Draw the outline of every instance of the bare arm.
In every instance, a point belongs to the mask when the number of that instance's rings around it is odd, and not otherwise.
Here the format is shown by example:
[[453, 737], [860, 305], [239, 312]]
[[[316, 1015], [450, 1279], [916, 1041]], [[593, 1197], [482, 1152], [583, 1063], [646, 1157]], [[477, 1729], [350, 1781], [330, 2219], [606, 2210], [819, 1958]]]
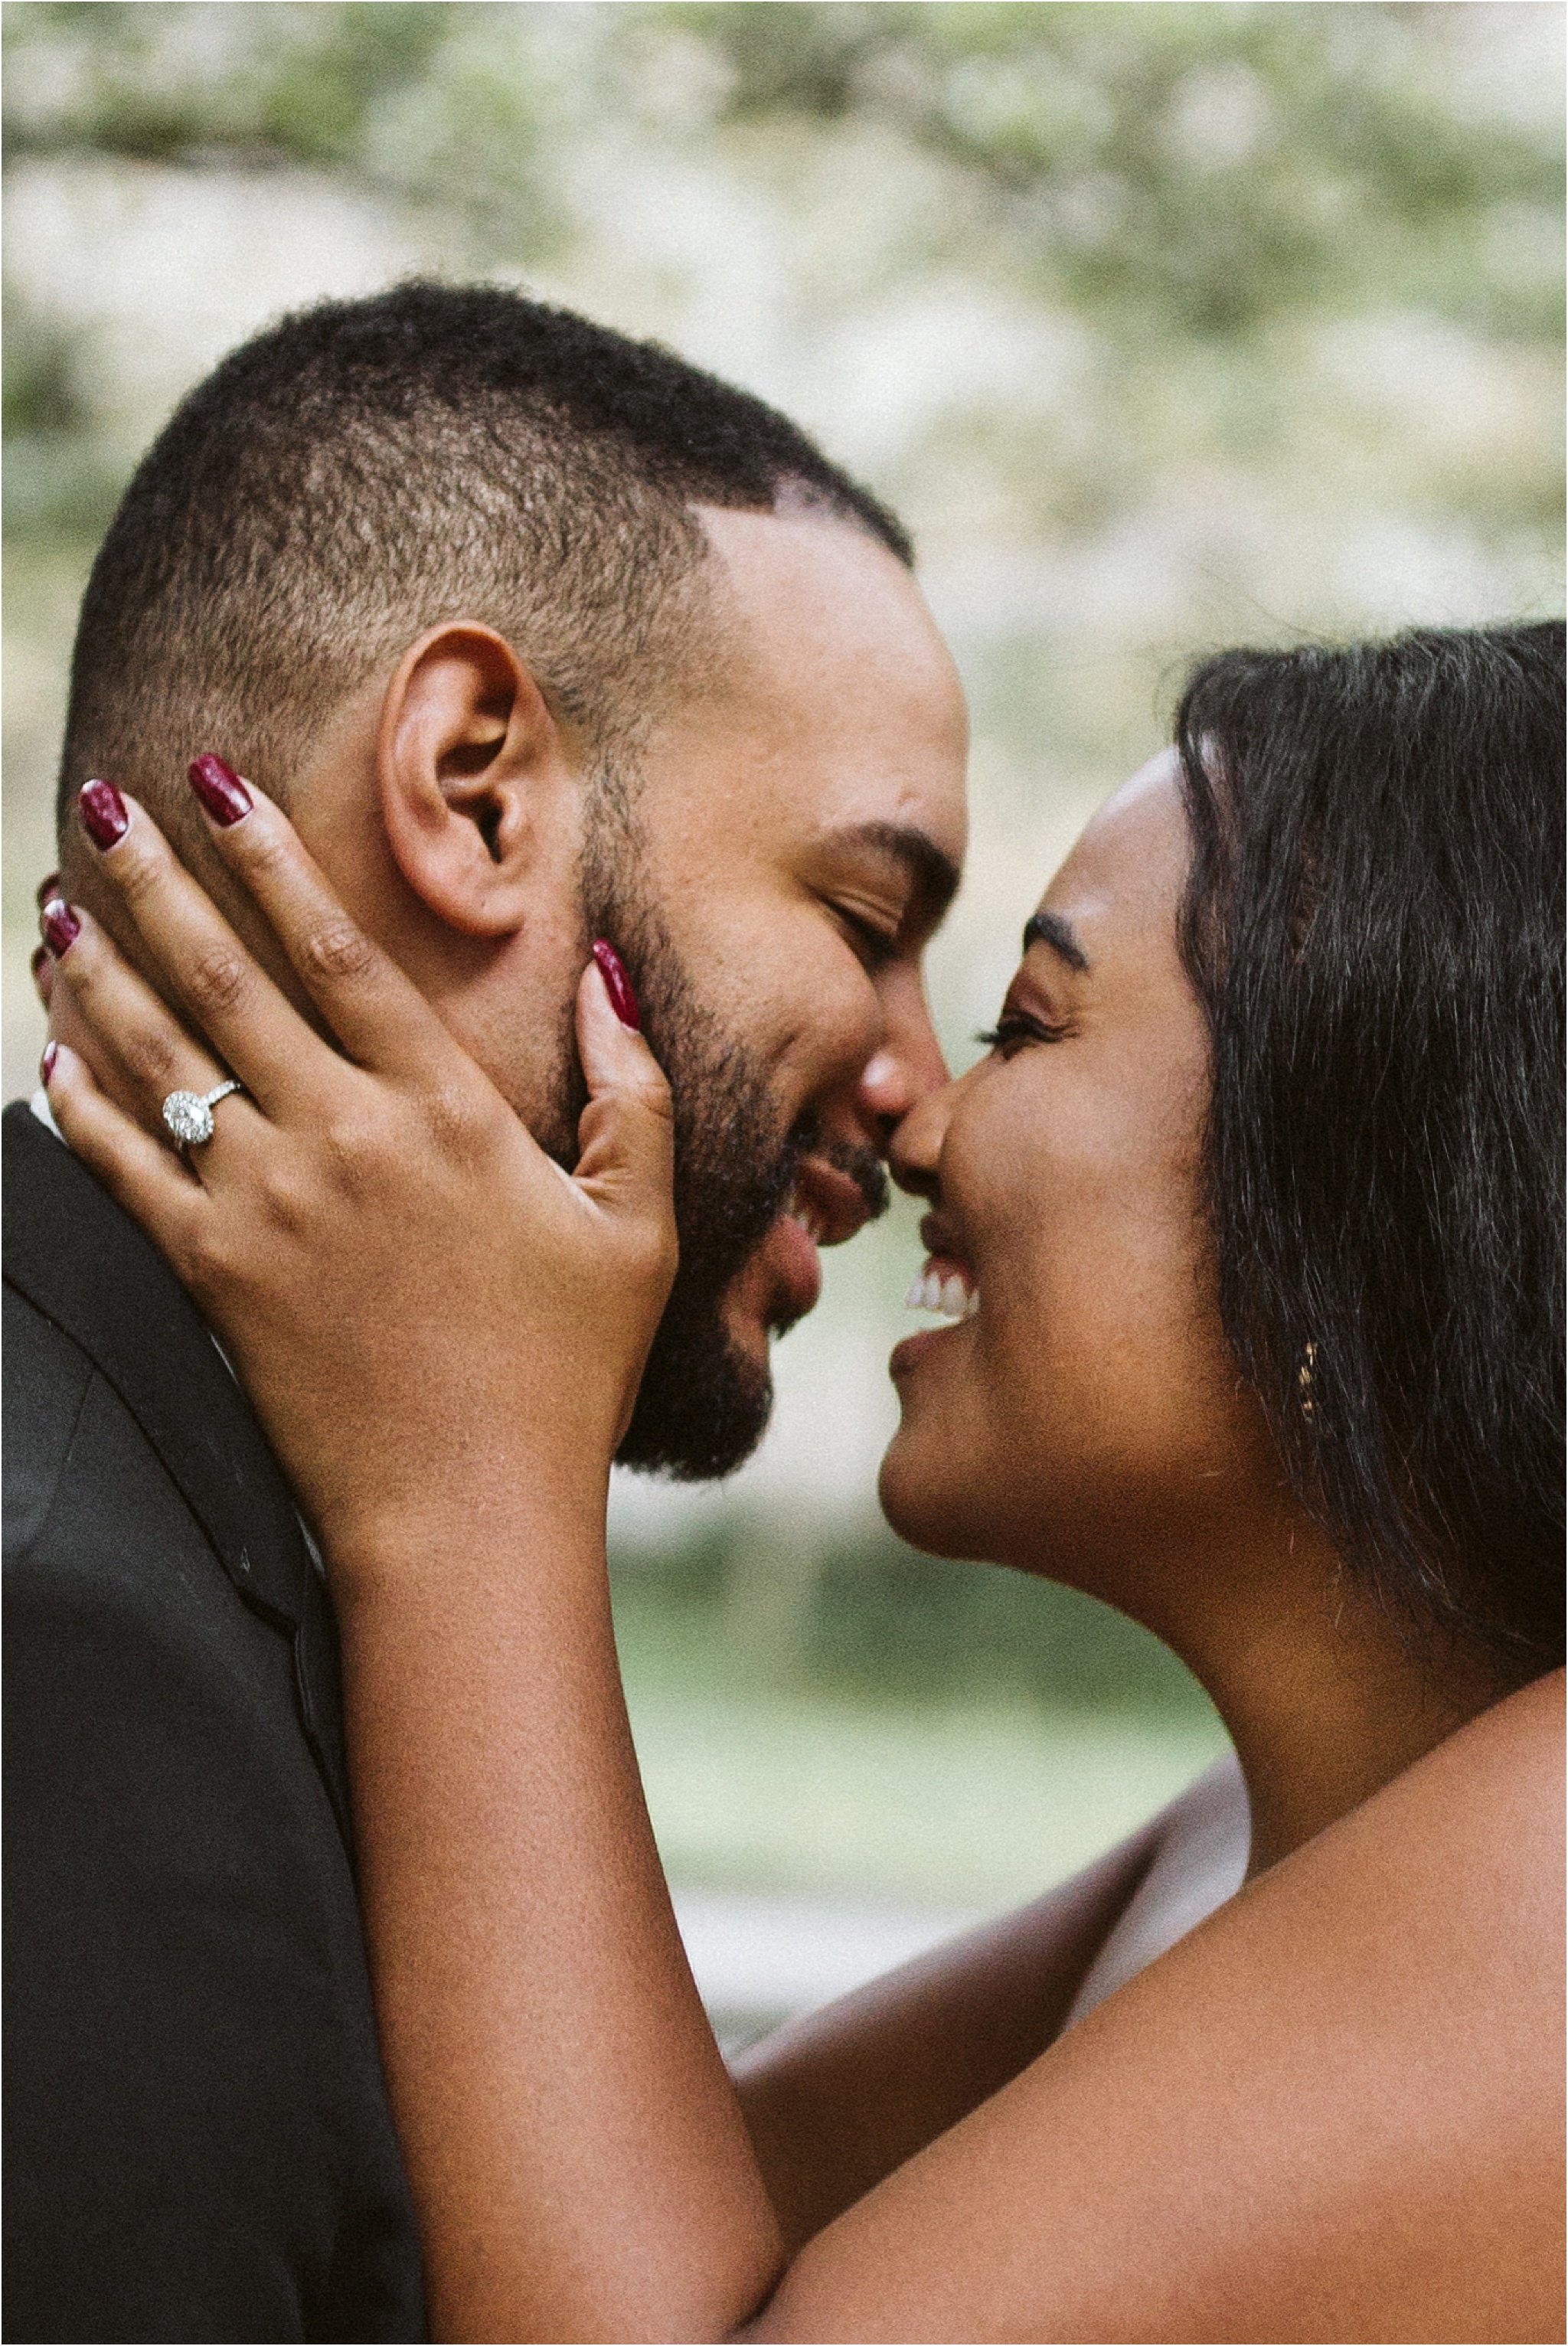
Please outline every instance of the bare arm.
[[1093, 1959], [1145, 1875], [1163, 1827], [1158, 1819], [1078, 1874], [1025, 1907], [913, 1961], [773, 2034], [730, 2066], [748, 2130], [790, 2253], [1028, 2066], [1054, 2040]]
[[[535, 1629], [497, 1641], [488, 1573], [471, 1644], [506, 1658], [487, 1699], [466, 1676], [437, 1685], [430, 1643], [454, 1644], [449, 1586], [443, 1622], [416, 1623], [402, 1601], [349, 1631], [348, 1652], [388, 2061], [414, 2142], [446, 2335], [716, 2338], [745, 2326], [750, 2292], [769, 2292], [744, 2334], [761, 2339], [1543, 2338], [1556, 2334], [1560, 2264], [1559, 1687], [1535, 1688], [1488, 1714], [1281, 1866], [830, 2221], [780, 2273], [751, 2155], [732, 2127], [670, 1924], [628, 1749], [608, 1720], [614, 1666], [568, 1706], [534, 1659]], [[878, 2070], [876, 2032], [855, 2045], [873, 2102], [860, 2127], [807, 2164], [815, 2093], [840, 2086], [832, 2045], [780, 2067], [757, 2099], [763, 2166], [790, 2177], [781, 2218], [791, 2240], [896, 2151], [909, 2109]], [[976, 2077], [961, 2055], [931, 2046], [962, 2104]], [[549, 1628], [582, 1653], [585, 1622]]]
[[1488, 1712], [1257, 1882], [1074, 2030], [1022, 2076], [862, 2200], [801, 2252], [748, 2335], [760, 2339], [1551, 2340], [1563, 2336], [1562, 1678], [1555, 1675]]
[[410, 1537], [423, 1559], [412, 1583], [381, 1577], [388, 1550], [352, 1561], [339, 1587], [347, 1721], [353, 1762], [363, 1904], [392, 2104], [421, 2215], [434, 2335], [461, 2340], [667, 2340], [724, 2337], [765, 2299], [782, 2265], [779, 2231], [729, 2081], [687, 1966], [644, 1805], [616, 1671], [602, 1543], [550, 1514], [502, 1520], [454, 1558], [444, 1522]]

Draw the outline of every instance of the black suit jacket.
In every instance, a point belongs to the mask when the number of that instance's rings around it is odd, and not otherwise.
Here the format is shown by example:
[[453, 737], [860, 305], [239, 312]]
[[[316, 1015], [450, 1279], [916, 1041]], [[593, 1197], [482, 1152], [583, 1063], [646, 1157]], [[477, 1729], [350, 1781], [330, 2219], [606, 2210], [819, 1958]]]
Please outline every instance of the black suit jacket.
[[286, 1486], [245, 1398], [163, 1259], [63, 1146], [20, 1104], [5, 1112], [5, 2057], [6, 2338], [30, 2341], [408, 2341], [425, 2337], [415, 2229], [379, 2063], [350, 1850], [333, 1619]]

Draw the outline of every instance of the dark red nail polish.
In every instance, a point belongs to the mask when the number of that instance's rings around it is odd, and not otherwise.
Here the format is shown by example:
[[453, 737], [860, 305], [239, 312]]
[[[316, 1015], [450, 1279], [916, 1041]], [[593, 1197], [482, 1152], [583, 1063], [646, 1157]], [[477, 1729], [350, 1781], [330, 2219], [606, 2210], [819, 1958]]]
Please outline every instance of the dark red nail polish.
[[602, 973], [612, 1006], [622, 1024], [634, 1031], [640, 1031], [640, 1015], [635, 992], [618, 954], [605, 939], [595, 940], [592, 948], [592, 956]]
[[92, 779], [84, 785], [78, 795], [78, 805], [82, 824], [96, 847], [102, 851], [111, 848], [124, 836], [128, 826], [128, 814], [121, 795], [114, 784], [107, 780]]
[[252, 811], [253, 801], [242, 780], [227, 763], [214, 753], [202, 753], [191, 761], [188, 770], [189, 783], [210, 818], [220, 827], [230, 827]]
[[62, 892], [62, 877], [57, 870], [48, 874], [40, 883], [36, 892], [36, 902], [40, 910], [51, 900], [60, 895]]
[[51, 1039], [46, 1045], [41, 1057], [39, 1072], [42, 1083], [46, 1087], [52, 1076], [58, 1054], [58, 1044]]
[[79, 933], [80, 923], [76, 914], [63, 899], [56, 898], [44, 907], [41, 924], [46, 944], [56, 959], [61, 958]]

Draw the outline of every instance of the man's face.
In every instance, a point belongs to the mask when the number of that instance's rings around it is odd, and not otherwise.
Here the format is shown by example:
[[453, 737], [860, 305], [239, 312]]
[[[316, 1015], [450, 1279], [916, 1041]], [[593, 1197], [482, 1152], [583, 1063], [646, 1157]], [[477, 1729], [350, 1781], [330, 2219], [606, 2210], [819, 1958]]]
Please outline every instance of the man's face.
[[884, 548], [852, 527], [822, 519], [716, 511], [704, 515], [723, 575], [718, 594], [729, 633], [711, 684], [656, 730], [642, 759], [629, 820], [601, 805], [585, 839], [582, 882], [588, 933], [610, 936], [632, 972], [650, 1041], [671, 1078], [676, 1102], [680, 1269], [623, 1451], [623, 1462], [690, 1479], [727, 1474], [756, 1446], [769, 1411], [769, 1338], [811, 1309], [820, 1287], [817, 1245], [846, 1239], [885, 1201], [880, 1160], [896, 1119], [946, 1076], [925, 1001], [920, 959], [954, 885], [965, 845], [965, 711], [954, 670], [913, 580]]

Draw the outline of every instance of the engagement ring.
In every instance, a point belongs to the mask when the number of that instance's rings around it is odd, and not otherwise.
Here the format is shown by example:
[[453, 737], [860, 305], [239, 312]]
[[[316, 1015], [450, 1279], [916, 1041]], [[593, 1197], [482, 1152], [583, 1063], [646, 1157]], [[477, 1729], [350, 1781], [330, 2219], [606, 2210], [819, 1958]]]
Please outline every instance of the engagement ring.
[[167, 1127], [182, 1148], [203, 1145], [210, 1139], [214, 1131], [213, 1106], [229, 1094], [241, 1092], [244, 1086], [232, 1077], [219, 1084], [204, 1096], [182, 1089], [170, 1093], [162, 1103], [162, 1117]]

